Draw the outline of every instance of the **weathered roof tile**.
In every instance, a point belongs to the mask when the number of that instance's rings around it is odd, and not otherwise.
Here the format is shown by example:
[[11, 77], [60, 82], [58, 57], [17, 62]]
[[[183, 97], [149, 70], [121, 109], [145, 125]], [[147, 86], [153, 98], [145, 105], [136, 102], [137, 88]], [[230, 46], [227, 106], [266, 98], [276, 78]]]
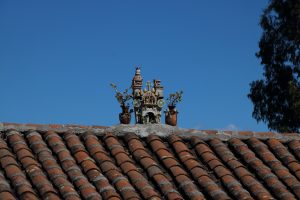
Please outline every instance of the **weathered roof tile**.
[[129, 129], [124, 128], [124, 132], [119, 126], [116, 130], [123, 133], [116, 133], [113, 128], [105, 127], [91, 127], [68, 125], [64, 126], [56, 125], [32, 125], [4, 124], [1, 128], [0, 151], [0, 199], [65, 199], [69, 200], [84, 199], [94, 200], [99, 199], [108, 199], [112, 200], [123, 199], [134, 200], [145, 199], [149, 200], [168, 199], [212, 199], [216, 200], [241, 199], [286, 199], [291, 200], [300, 198], [300, 137], [294, 134], [286, 134], [282, 135], [271, 133], [204, 131], [186, 130], [182, 133], [178, 132], [168, 133], [164, 136], [157, 136], [155, 132], [143, 133], [144, 137], [134, 133], [127, 133]]

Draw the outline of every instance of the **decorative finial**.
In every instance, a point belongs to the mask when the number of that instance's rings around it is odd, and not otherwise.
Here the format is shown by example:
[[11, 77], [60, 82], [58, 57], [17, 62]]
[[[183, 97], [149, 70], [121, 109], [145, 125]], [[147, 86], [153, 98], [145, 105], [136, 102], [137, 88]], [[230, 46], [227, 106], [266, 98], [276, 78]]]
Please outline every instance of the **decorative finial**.
[[[161, 111], [164, 105], [163, 87], [160, 80], [153, 80], [153, 89], [151, 82], [147, 81], [145, 90], [142, 89], [143, 83], [140, 67], [136, 67], [135, 74], [133, 78], [131, 87], [132, 91], [132, 94], [128, 94], [128, 88], [123, 93], [119, 92], [115, 84], [110, 85], [115, 89], [116, 93], [116, 97], [122, 108], [122, 112], [119, 116], [121, 123], [126, 124], [130, 123], [130, 113], [128, 101], [132, 101], [132, 104], [134, 108], [135, 120], [137, 124], [152, 124], [161, 122]], [[176, 105], [180, 100], [181, 102], [182, 92], [178, 92], [174, 93], [169, 95], [171, 96], [167, 99], [169, 108], [170, 109], [165, 111], [166, 117], [166, 123], [170, 125], [176, 126], [177, 122], [177, 112], [175, 108]]]
[[142, 67], [138, 66], [137, 65], [135, 73], [136, 75], [140, 75], [141, 73], [141, 68]]
[[147, 81], [146, 85], [147, 87], [147, 91], [150, 91], [151, 90], [151, 86], [152, 86], [150, 81]]

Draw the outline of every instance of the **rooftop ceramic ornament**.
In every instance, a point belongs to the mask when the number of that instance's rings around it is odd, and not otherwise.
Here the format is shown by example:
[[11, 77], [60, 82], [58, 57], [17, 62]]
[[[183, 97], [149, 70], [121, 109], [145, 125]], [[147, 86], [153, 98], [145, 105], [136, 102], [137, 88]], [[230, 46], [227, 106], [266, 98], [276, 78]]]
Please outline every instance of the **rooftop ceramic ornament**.
[[[112, 84], [110, 85], [117, 91], [115, 96], [120, 104], [123, 112], [119, 114], [120, 124], [129, 124], [133, 110], [129, 110], [129, 103], [131, 100], [134, 109], [135, 121], [136, 124], [157, 124], [161, 123], [161, 111], [165, 103], [164, 98], [163, 91], [163, 87], [160, 80], [153, 79], [153, 83], [147, 80], [146, 87], [143, 91], [143, 79], [141, 75], [141, 68], [137, 67], [133, 78], [131, 87], [132, 91], [132, 94], [128, 94], [128, 88], [122, 93], [118, 91], [116, 85]], [[166, 117], [165, 123], [174, 126], [178, 125], [177, 124], [177, 112], [175, 108], [177, 103], [181, 101], [182, 97], [182, 91], [170, 94], [171, 95], [167, 99], [169, 109], [165, 111]]]
[[164, 104], [163, 95], [163, 88], [160, 83], [160, 80], [153, 80], [153, 86], [149, 80], [146, 84], [146, 87], [143, 91], [142, 88], [143, 80], [141, 74], [141, 70], [140, 68], [136, 68], [135, 74], [132, 80], [132, 84], [131, 89], [132, 87], [133, 102], [135, 118], [137, 124], [152, 124], [159, 123], [161, 122], [160, 117], [161, 119], [161, 111]]

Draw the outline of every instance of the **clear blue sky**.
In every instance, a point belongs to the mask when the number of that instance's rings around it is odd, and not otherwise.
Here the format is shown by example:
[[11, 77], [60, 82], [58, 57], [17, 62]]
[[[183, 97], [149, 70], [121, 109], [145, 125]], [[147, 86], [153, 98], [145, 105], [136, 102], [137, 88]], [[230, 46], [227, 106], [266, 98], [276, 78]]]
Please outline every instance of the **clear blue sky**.
[[250, 82], [262, 77], [262, 68], [259, 61], [255, 56], [262, 30], [259, 25], [259, 19], [263, 9], [267, 4], [267, 0], [245, 1], [236, 0], [228, 1], [176, 1], [172, 0], [156, 1], [140, 1], [135, 0], [119, 1], [21, 1], [2, 0], [0, 4], [0, 83], [1, 87], [0, 106], [0, 122], [31, 123], [47, 123], [95, 125], [112, 125], [118, 123], [119, 106], [114, 97], [114, 92], [108, 84], [113, 81], [122, 89], [130, 86], [136, 65], [142, 65], [142, 73], [144, 80], [160, 79], [167, 93], [181, 89], [184, 91], [183, 101], [178, 106], [179, 112], [179, 126], [186, 128], [209, 129], [231, 129], [261, 131], [267, 131], [267, 126], [252, 119], [252, 104], [247, 97]]

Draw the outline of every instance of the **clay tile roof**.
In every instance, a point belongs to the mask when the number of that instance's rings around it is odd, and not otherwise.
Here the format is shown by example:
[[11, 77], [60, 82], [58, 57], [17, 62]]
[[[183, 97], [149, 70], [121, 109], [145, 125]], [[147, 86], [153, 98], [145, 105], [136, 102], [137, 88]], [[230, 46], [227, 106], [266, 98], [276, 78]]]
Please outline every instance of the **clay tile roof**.
[[24, 200], [45, 199], [54, 200], [63, 199], [72, 200], [81, 199], [92, 200], [103, 199], [115, 200], [119, 199], [136, 200], [146, 199], [150, 200], [167, 199], [177, 200], [190, 199], [195, 200], [208, 199], [217, 200], [242, 199], [246, 200], [255, 199], [282, 199], [287, 200], [300, 199], [300, 137], [297, 133], [281, 134], [269, 132], [265, 133], [218, 131], [203, 131], [187, 129], [181, 129], [164, 125], [122, 125], [109, 127], [97, 126], [17, 124], [7, 123], [0, 123], [0, 199], [19, 199]]

